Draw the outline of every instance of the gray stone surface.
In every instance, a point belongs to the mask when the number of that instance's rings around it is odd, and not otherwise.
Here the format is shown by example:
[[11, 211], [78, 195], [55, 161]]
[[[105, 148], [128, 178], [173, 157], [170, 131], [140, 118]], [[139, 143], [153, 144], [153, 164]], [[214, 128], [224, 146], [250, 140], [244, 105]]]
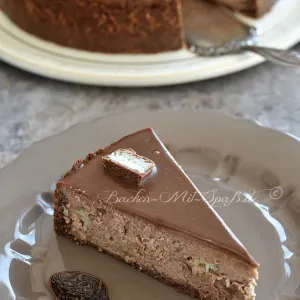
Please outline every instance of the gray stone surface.
[[[0, 62], [0, 168], [11, 161], [34, 142], [65, 130], [76, 123], [90, 121], [110, 113], [142, 107], [150, 108], [165, 107], [177, 108], [188, 107], [195, 109], [200, 109], [204, 108], [221, 111], [230, 115], [248, 118], [257, 121], [265, 125], [300, 136], [300, 69], [286, 68], [266, 63], [248, 70], [229, 76], [207, 81], [169, 87], [128, 89], [83, 86], [59, 82], [39, 77], [16, 69]], [[300, 44], [295, 49], [300, 50]]]

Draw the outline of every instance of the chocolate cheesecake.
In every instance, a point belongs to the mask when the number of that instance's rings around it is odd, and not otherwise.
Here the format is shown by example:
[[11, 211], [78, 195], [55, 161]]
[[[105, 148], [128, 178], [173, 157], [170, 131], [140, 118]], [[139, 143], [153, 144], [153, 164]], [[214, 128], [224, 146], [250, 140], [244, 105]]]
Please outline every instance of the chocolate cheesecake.
[[152, 130], [148, 128], [129, 135], [105, 148], [89, 154], [82, 160], [78, 160], [58, 183], [55, 191], [54, 226], [56, 234], [64, 236], [79, 245], [90, 245], [128, 263], [141, 271], [166, 284], [172, 286], [182, 293], [187, 294], [198, 299], [251, 300], [255, 299], [254, 289], [256, 284], [258, 264], [241, 243], [208, 203]]
[[[181, 8], [185, 0], [63, 0], [47, 1], [43, 0], [0, 0], [0, 8], [14, 23], [27, 32], [45, 40], [64, 46], [88, 51], [110, 53], [154, 53], [177, 50], [184, 47], [182, 13]], [[274, 0], [211, 0], [217, 3], [226, 5], [231, 8], [258, 17], [265, 13], [272, 7]]]
[[89, 51], [111, 53], [153, 53], [176, 50], [183, 47], [182, 22], [180, 12], [180, 0], [66, 0], [0, 0], [0, 8], [20, 27], [26, 31], [45, 40], [64, 46]]

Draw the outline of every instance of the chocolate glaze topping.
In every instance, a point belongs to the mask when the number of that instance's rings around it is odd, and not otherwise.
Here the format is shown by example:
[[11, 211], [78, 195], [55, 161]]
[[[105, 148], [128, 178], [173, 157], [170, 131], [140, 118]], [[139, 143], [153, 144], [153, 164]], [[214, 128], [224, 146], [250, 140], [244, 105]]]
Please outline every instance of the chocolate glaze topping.
[[[123, 211], [143, 217], [156, 224], [186, 233], [191, 236], [211, 244], [211, 245], [231, 252], [257, 268], [257, 263], [231, 231], [224, 222], [203, 198], [195, 186], [180, 167], [156, 135], [152, 129], [148, 128], [127, 136], [104, 149], [97, 150], [96, 155], [89, 155], [85, 161], [75, 164], [72, 170], [67, 173], [63, 181], [75, 189], [85, 190], [85, 195], [108, 203]], [[120, 148], [133, 148], [138, 154], [148, 158], [155, 162], [157, 170], [155, 175], [151, 177], [141, 186], [137, 187], [117, 177], [113, 177], [104, 170], [102, 157]], [[78, 168], [83, 162], [85, 167]]]

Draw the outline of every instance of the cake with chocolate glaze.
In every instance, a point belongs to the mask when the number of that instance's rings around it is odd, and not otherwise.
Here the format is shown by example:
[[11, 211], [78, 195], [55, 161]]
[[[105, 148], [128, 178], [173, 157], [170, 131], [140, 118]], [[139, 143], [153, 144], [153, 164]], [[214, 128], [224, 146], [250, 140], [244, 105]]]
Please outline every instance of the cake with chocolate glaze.
[[[183, 35], [182, 13], [181, 8], [186, 0], [77, 0], [0, 0], [0, 7], [3, 11], [14, 23], [27, 32], [45, 40], [64, 46], [89, 51], [111, 53], [154, 53], [177, 50], [185, 46]], [[275, 0], [211, 0], [214, 2], [225, 5], [235, 10], [245, 12], [253, 16], [258, 17], [269, 11]]]
[[255, 300], [255, 287], [258, 276], [257, 270], [258, 264], [242, 244], [208, 203], [159, 139], [152, 129], [147, 128], [127, 136], [105, 148], [89, 154], [82, 160], [78, 160], [57, 184], [55, 194], [54, 217], [54, 227], [57, 234], [64, 236], [77, 244], [93, 246], [135, 267], [143, 272], [183, 293], [199, 299], [221, 300]]

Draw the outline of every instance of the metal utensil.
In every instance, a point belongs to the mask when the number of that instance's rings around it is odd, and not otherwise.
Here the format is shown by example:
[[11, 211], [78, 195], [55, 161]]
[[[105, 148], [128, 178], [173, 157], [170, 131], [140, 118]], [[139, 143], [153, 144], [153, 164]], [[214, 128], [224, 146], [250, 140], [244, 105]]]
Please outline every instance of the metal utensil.
[[222, 6], [218, 6], [205, 1], [197, 0], [184, 0], [182, 6], [185, 37], [190, 50], [197, 55], [210, 57], [228, 54], [246, 50], [254, 52], [262, 56], [267, 60], [271, 62], [286, 66], [300, 66], [300, 54], [294, 51], [275, 49], [256, 45], [259, 40], [259, 30], [242, 22], [235, 14], [228, 9]]

